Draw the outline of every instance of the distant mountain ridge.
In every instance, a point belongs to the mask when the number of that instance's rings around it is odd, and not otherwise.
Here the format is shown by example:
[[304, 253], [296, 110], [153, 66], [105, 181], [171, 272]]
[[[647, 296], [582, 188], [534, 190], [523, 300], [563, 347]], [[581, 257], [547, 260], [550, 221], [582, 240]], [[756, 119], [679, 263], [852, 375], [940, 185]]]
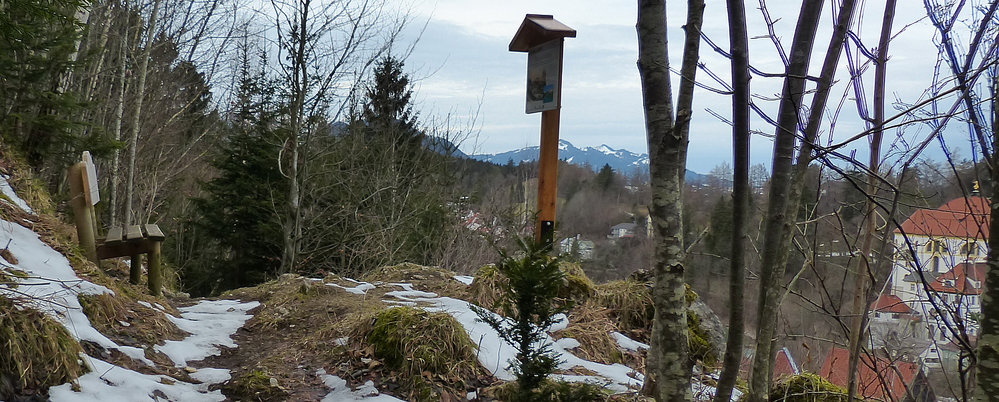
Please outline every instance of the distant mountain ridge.
[[[615, 149], [605, 144], [595, 147], [578, 148], [564, 139], [559, 141], [559, 159], [575, 165], [582, 166], [588, 164], [596, 172], [606, 164], [619, 173], [625, 175], [631, 175], [637, 172], [644, 175], [649, 173], [649, 154], [639, 154], [623, 149]], [[472, 154], [469, 158], [502, 165], [510, 161], [517, 165], [522, 162], [537, 161], [539, 154], [539, 146], [532, 146], [494, 154]], [[706, 176], [687, 170], [686, 175], [686, 182], [696, 183], [705, 180]]]

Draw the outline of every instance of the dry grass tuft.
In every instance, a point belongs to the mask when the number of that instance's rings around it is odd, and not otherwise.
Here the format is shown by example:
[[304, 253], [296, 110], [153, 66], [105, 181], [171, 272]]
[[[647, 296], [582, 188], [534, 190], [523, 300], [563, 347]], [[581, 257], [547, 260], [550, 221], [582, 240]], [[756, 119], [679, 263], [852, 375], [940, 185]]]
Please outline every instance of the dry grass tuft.
[[[95, 328], [119, 344], [149, 349], [153, 345], [162, 344], [167, 340], [181, 340], [188, 335], [185, 331], [181, 330], [160, 311], [143, 306], [137, 303], [125, 294], [120, 292], [114, 296], [109, 294], [91, 295], [79, 295], [78, 298], [84, 312], [88, 317]], [[166, 307], [163, 303], [159, 305]]]
[[576, 350], [576, 355], [585, 359], [606, 364], [623, 363], [625, 358], [616, 341], [609, 333], [619, 330], [614, 326], [609, 310], [591, 302], [576, 306], [569, 314], [569, 326], [565, 329], [556, 333], [559, 337], [568, 338], [573, 338], [581, 344]]
[[[469, 301], [481, 307], [500, 313], [497, 303], [502, 297], [506, 280], [500, 273], [494, 263], [482, 267], [475, 273], [473, 282], [469, 289]], [[578, 263], [560, 261], [559, 268], [564, 273], [563, 285], [558, 293], [557, 297], [570, 300], [578, 304], [582, 304], [597, 293], [597, 289], [593, 282], [586, 275]]]
[[499, 272], [495, 264], [489, 264], [476, 271], [474, 275], [474, 281], [469, 287], [469, 301], [479, 306], [496, 312], [500, 312], [497, 305], [502, 296], [503, 292], [502, 287], [505, 280]]
[[398, 264], [398, 265], [381, 267], [365, 275], [362, 280], [372, 283], [378, 282], [393, 283], [409, 283], [424, 291], [436, 293], [443, 296], [458, 298], [465, 298], [468, 294], [468, 286], [454, 279], [455, 272], [440, 268], [409, 263]]
[[19, 307], [14, 301], [0, 295], [0, 347], [4, 352], [0, 354], [0, 398], [8, 400], [20, 400], [19, 396], [32, 395], [39, 395], [51, 386], [69, 382], [89, 371], [80, 359], [82, 348], [64, 327], [38, 311]]
[[633, 339], [647, 343], [653, 320], [654, 308], [651, 290], [645, 283], [629, 280], [619, 280], [596, 286], [596, 295], [594, 299], [595, 303], [609, 310], [610, 315], [619, 331]]

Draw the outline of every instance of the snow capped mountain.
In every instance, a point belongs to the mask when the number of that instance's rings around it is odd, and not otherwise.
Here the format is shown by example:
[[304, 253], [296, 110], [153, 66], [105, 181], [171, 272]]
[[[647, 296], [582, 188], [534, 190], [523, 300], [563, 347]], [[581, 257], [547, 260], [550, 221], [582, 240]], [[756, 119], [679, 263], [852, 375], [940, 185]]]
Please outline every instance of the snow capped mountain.
[[[589, 164], [596, 172], [606, 164], [611, 166], [614, 170], [625, 175], [629, 175], [635, 172], [648, 173], [649, 167], [649, 159], [647, 154], [638, 154], [622, 149], [615, 149], [603, 144], [597, 147], [590, 147], [578, 148], [566, 140], [559, 140], [559, 158], [575, 165], [583, 166]], [[509, 160], [518, 163], [537, 160], [539, 153], [539, 146], [534, 146], [495, 154], [482, 154], [470, 155], [473, 159], [500, 164], [506, 164]]]

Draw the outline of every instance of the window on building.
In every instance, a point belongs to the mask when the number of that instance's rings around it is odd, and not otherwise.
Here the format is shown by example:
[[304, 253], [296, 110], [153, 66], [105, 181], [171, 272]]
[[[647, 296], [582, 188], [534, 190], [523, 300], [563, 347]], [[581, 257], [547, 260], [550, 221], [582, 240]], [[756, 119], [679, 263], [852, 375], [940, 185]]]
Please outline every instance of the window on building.
[[960, 252], [963, 255], [973, 256], [977, 256], [979, 252], [979, 249], [976, 241], [968, 241], [962, 245]]
[[914, 284], [910, 284], [910, 289], [911, 291], [915, 291], [916, 289], [916, 285]]
[[900, 317], [900, 313], [893, 313], [892, 316], [893, 319], [899, 319]]
[[939, 363], [939, 359], [934, 357], [930, 357], [932, 358], [926, 358], [925, 361], [927, 363]]

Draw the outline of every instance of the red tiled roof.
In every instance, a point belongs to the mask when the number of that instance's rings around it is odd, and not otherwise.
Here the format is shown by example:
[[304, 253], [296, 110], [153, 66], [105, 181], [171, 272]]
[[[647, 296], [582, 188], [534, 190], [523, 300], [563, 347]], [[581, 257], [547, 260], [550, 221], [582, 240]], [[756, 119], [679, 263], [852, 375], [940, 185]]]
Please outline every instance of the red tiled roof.
[[[858, 365], [857, 381], [858, 391], [864, 398], [884, 400], [903, 400], [906, 395], [907, 386], [911, 384], [920, 370], [917, 364], [898, 361], [892, 363], [885, 359], [879, 358], [872, 360], [869, 356], [863, 355]], [[840, 386], [846, 387], [848, 378], [849, 350], [837, 347], [833, 347], [827, 356], [819, 375]]]
[[988, 199], [983, 197], [970, 197], [968, 198], [958, 198], [950, 201], [936, 209], [920, 209], [913, 213], [901, 226], [901, 231], [910, 234], [933, 236], [970, 238], [987, 239], [989, 235], [989, 223], [990, 208]]
[[908, 314], [912, 313], [912, 309], [901, 300], [898, 296], [889, 294], [882, 294], [876, 301], [871, 304], [870, 309], [880, 312], [897, 313]]
[[774, 367], [773, 378], [777, 379], [782, 377], [800, 374], [800, 370], [791, 355], [789, 350], [786, 347], [779, 350], [776, 355], [776, 359]]
[[[939, 292], [968, 295], [980, 295], [983, 290], [983, 286], [987, 267], [987, 263], [960, 263], [952, 269], [936, 278], [930, 285], [933, 290]], [[972, 281], [978, 282], [979, 286], [975, 286]]]

